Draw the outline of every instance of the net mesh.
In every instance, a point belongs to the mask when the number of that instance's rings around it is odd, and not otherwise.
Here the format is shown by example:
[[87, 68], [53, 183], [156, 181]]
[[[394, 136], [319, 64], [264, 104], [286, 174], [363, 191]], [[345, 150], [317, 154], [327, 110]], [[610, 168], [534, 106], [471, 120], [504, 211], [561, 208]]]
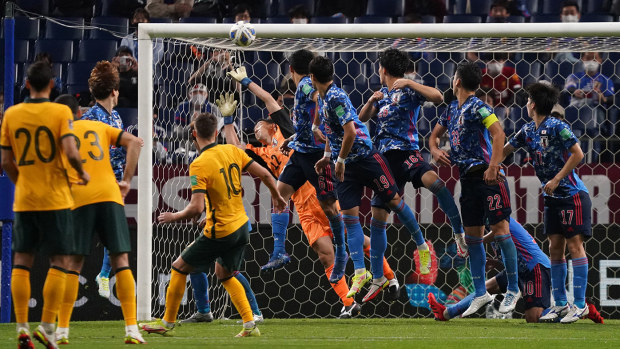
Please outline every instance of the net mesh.
[[[603, 316], [619, 317], [620, 290], [618, 284], [620, 248], [617, 223], [620, 218], [620, 200], [616, 186], [620, 180], [620, 169], [616, 164], [619, 146], [616, 125], [618, 110], [614, 101], [614, 84], [620, 83], [619, 45], [617, 37], [569, 38], [475, 38], [357, 39], [299, 38], [276, 39], [259, 38], [248, 48], [240, 49], [226, 39], [199, 38], [191, 39], [158, 39], [162, 52], [155, 52], [154, 71], [154, 183], [157, 190], [156, 211], [181, 210], [189, 201], [188, 163], [197, 155], [190, 142], [187, 124], [196, 113], [207, 110], [218, 114], [214, 102], [222, 92], [235, 92], [240, 103], [236, 123], [241, 139], [249, 143], [255, 142], [252, 129], [256, 121], [268, 115], [265, 104], [225, 75], [226, 71], [242, 65], [246, 67], [249, 77], [290, 110], [295, 87], [288, 73], [287, 55], [296, 49], [307, 48], [330, 57], [335, 63], [335, 83], [345, 89], [358, 111], [380, 86], [377, 53], [392, 46], [409, 52], [416, 64], [414, 80], [437, 88], [450, 98], [450, 82], [458, 62], [478, 55], [480, 65], [495, 52], [508, 54], [502, 73], [479, 91], [478, 95], [494, 107], [508, 138], [529, 119], [525, 107], [527, 99], [522, 89], [535, 81], [546, 80], [562, 89], [561, 102], [565, 117], [580, 140], [586, 159], [578, 171], [590, 191], [593, 203], [593, 238], [585, 243], [590, 262], [587, 298], [602, 310]], [[338, 316], [342, 305], [327, 281], [323, 269], [300, 229], [298, 216], [293, 212], [286, 248], [294, 261], [274, 274], [261, 275], [258, 268], [267, 262], [273, 245], [270, 222], [270, 195], [266, 188], [248, 175], [243, 174], [244, 203], [254, 229], [243, 272], [249, 280], [265, 317], [323, 317]], [[441, 301], [456, 302], [471, 291], [471, 281], [466, 262], [457, 256], [449, 225], [432, 194], [426, 189], [415, 190], [409, 183], [405, 189], [405, 199], [414, 211], [433, 249], [433, 272], [430, 277], [422, 277], [416, 270], [415, 245], [406, 229], [399, 224], [389, 225], [386, 256], [403, 288], [400, 300], [390, 304], [381, 300], [363, 306], [362, 314], [366, 316], [428, 316], [430, 312], [425, 300], [426, 293], [433, 291]], [[508, 160], [508, 177], [514, 217], [526, 227], [548, 254], [548, 249], [542, 230], [542, 203], [539, 184], [527, 154], [521, 151]], [[192, 224], [154, 225], [153, 244], [153, 316], [160, 317], [163, 313], [163, 301], [171, 262], [201, 232]], [[586, 97], [578, 100], [567, 88], [585, 70], [578, 53], [593, 50], [600, 52], [600, 73], [609, 79], [577, 87]], [[438, 117], [446, 107], [445, 103], [435, 105], [426, 102], [417, 125], [423, 157], [430, 162], [427, 139]], [[235, 313], [220, 285], [211, 274], [210, 296], [216, 316], [230, 316]], [[454, 196], [457, 204], [460, 191], [456, 170], [440, 166], [438, 173]], [[370, 219], [369, 204], [370, 192], [366, 192], [361, 209], [362, 221], [367, 234]], [[181, 318], [189, 316], [193, 311], [193, 298], [189, 293], [179, 313]], [[502, 268], [490, 251], [489, 277]], [[191, 96], [203, 88], [199, 84], [205, 85], [207, 100], [202, 104]], [[498, 316], [490, 308], [486, 316]], [[352, 265], [348, 266], [347, 275], [352, 275]], [[524, 310], [520, 303], [517, 316]]]

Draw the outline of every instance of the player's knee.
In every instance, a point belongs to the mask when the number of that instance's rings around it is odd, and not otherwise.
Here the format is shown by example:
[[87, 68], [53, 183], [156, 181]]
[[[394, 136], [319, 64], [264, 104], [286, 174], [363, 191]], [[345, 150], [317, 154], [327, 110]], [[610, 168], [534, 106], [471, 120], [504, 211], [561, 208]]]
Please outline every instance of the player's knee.
[[585, 251], [582, 243], [570, 243], [569, 241], [568, 245], [568, 249], [570, 254], [572, 258], [578, 258], [585, 257]]

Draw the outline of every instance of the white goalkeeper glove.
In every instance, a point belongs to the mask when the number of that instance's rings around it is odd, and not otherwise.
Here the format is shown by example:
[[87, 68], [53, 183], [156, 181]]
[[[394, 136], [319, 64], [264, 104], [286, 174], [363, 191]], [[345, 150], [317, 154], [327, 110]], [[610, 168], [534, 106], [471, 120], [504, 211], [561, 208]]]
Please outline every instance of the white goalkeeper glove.
[[248, 78], [246, 70], [247, 69], [243, 66], [240, 67], [232, 71], [227, 72], [227, 75], [231, 77], [242, 84], [246, 88], [252, 81]]
[[233, 94], [228, 92], [219, 96], [221, 97], [215, 101], [215, 102], [221, 113], [224, 119], [224, 124], [227, 125], [232, 124], [234, 119], [233, 115], [236, 109], [238, 102], [234, 98]]

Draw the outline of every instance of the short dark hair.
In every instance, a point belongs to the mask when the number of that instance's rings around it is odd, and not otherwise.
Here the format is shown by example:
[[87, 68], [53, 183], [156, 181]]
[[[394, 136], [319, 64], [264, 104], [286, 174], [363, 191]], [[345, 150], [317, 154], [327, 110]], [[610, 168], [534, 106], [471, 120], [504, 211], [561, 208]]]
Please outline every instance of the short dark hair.
[[291, 54], [288, 60], [290, 65], [294, 70], [297, 73], [301, 75], [309, 75], [309, 64], [315, 56], [312, 52], [306, 49], [301, 49], [296, 51]]
[[407, 71], [410, 60], [411, 61], [407, 53], [394, 48], [389, 48], [379, 54], [379, 62], [382, 67], [386, 69], [391, 76], [400, 78], [404, 76]]
[[482, 75], [480, 67], [476, 63], [467, 61], [462, 61], [457, 66], [455, 75], [460, 79], [463, 87], [464, 88], [470, 91], [474, 91], [478, 88], [480, 84], [482, 79]]
[[549, 115], [557, 102], [558, 102], [559, 92], [556, 88], [551, 85], [543, 83], [536, 83], [529, 85], [526, 89], [531, 100], [531, 101], [535, 103], [535, 109], [537, 114], [542, 115]]
[[208, 139], [213, 137], [217, 128], [218, 121], [216, 117], [212, 113], [206, 112], [200, 114], [194, 119], [193, 124], [197, 134], [201, 138]]
[[89, 88], [93, 97], [98, 100], [107, 99], [113, 91], [119, 89], [120, 81], [118, 69], [112, 65], [109, 61], [99, 61], [92, 70], [88, 82]]
[[297, 18], [299, 17], [308, 18], [310, 17], [308, 13], [308, 12], [303, 4], [301, 4], [291, 8], [288, 12], [289, 19], [290, 18]]
[[33, 63], [28, 67], [27, 72], [27, 80], [30, 84], [30, 88], [37, 92], [43, 91], [50, 83], [53, 78], [53, 74], [50, 65], [45, 61], [40, 60]]
[[247, 11], [251, 16], [252, 11], [251, 7], [244, 3], [239, 3], [234, 7], [232, 11], [232, 15], [235, 16], [238, 14], [246, 12]]
[[150, 21], [150, 15], [148, 11], [146, 9], [139, 7], [138, 9], [137, 7], [132, 16], [132, 19], [138, 16], [138, 15], [142, 15], [149, 23]]
[[328, 57], [322, 56], [317, 56], [313, 58], [309, 65], [309, 71], [319, 83], [326, 83], [333, 80], [333, 76], [334, 72], [333, 62]]
[[34, 60], [35, 62], [44, 61], [51, 65], [53, 62], [51, 54], [43, 51], [44, 52], [40, 52], [37, 54], [36, 55]]
[[503, 0], [496, 0], [491, 3], [490, 10], [491, 10], [496, 7], [501, 7], [507, 10], [508, 10], [508, 6], [507, 1]]
[[566, 7], [570, 7], [574, 6], [579, 13], [580, 10], [579, 5], [576, 1], [572, 0], [567, 0], [563, 2], [561, 8], [562, 9]]
[[55, 99], [54, 102], [57, 103], [65, 105], [69, 107], [74, 116], [78, 114], [79, 108], [79, 104], [77, 98], [72, 95], [68, 94], [62, 94]]
[[122, 54], [128, 54], [132, 56], [133, 58], [133, 50], [127, 46], [123, 45], [118, 48], [115, 54], [115, 56], [119, 56]]

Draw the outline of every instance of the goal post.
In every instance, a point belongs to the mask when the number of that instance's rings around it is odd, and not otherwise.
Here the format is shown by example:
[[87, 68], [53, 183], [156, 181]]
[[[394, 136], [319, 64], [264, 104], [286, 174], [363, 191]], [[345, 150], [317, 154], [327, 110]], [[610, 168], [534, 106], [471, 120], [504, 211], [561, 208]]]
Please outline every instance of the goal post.
[[[302, 48], [329, 55], [336, 63], [335, 79], [350, 95], [358, 111], [373, 90], [379, 86], [376, 57], [379, 52], [392, 46], [417, 55], [417, 73], [422, 80], [446, 93], [456, 64], [469, 52], [504, 52], [512, 55], [508, 63], [521, 73], [523, 86], [538, 80], [547, 80], [555, 84], [566, 79], [565, 73], [580, 71], [579, 63], [554, 62], [551, 53], [599, 51], [604, 53], [602, 68], [613, 73], [611, 80], [620, 82], [620, 61], [620, 22], [599, 23], [371, 24], [254, 24], [258, 38], [248, 47], [236, 47], [228, 38], [231, 24], [176, 24], [142, 23], [138, 25], [138, 135], [145, 141], [138, 166], [137, 185], [137, 294], [138, 318], [142, 320], [161, 314], [161, 292], [165, 290], [165, 270], [182, 249], [191, 241], [197, 230], [186, 224], [158, 226], [155, 215], [164, 208], [178, 210], [187, 203], [189, 182], [186, 168], [194, 153], [182, 128], [175, 123], [179, 107], [198, 80], [190, 84], [190, 77], [204, 65], [205, 72], [212, 68], [206, 64], [222, 53], [232, 66], [246, 65], [250, 78], [270, 92], [277, 91], [286, 73], [286, 54]], [[596, 300], [597, 304], [610, 307], [620, 305], [620, 294], [607, 290], [619, 280], [607, 276], [606, 268], [620, 268], [620, 244], [609, 235], [617, 231], [620, 220], [620, 168], [615, 163], [620, 148], [614, 119], [597, 120], [590, 115], [592, 126], [578, 117], [586, 112], [577, 109], [576, 119], [568, 118], [575, 108], [569, 107], [566, 120], [584, 130], [580, 139], [589, 155], [588, 164], [583, 165], [584, 182], [592, 191], [597, 231], [587, 253], [597, 253], [590, 261], [590, 282], [588, 297]], [[259, 230], [246, 254], [247, 275], [264, 307], [274, 308], [271, 316], [333, 316], [317, 307], [339, 301], [334, 295], [316, 296], [314, 292], [333, 293], [324, 279], [317, 259], [298, 230], [290, 231], [297, 240], [286, 247], [302, 268], [312, 274], [310, 279], [295, 273], [285, 277], [290, 270], [276, 272], [274, 279], [266, 280], [258, 276], [258, 266], [265, 263], [272, 246], [271, 241], [268, 192], [248, 176], [244, 176], [244, 202], [251, 222]], [[412, 282], [406, 301], [401, 301], [396, 311], [407, 309], [407, 315], [425, 315], [423, 311], [414, 310], [417, 292], [427, 292], [431, 288], [454, 294], [459, 283], [466, 289], [465, 278], [441, 264], [452, 258], [449, 226], [429, 191], [406, 187], [405, 197], [425, 229], [427, 238], [440, 241], [435, 247], [439, 276], [436, 282]], [[515, 218], [525, 224], [541, 245], [543, 241], [538, 181], [522, 155], [519, 159], [526, 166], [511, 165], [508, 171]], [[240, 102], [236, 120], [240, 137], [245, 141], [252, 138], [247, 132], [249, 125], [267, 114], [262, 103], [246, 91], [207, 77], [208, 101], [214, 103], [211, 93], [217, 94], [229, 89], [237, 94]], [[407, 234], [395, 223], [388, 249], [395, 256], [387, 256], [402, 284], [412, 280], [413, 251]], [[503, 121], [508, 137], [527, 120], [527, 114], [516, 100], [507, 105]], [[425, 139], [444, 106], [425, 105], [420, 119], [421, 147], [427, 150]], [[458, 202], [459, 185], [454, 171], [442, 167], [439, 172]], [[382, 303], [368, 306], [365, 315], [394, 316], [394, 307]], [[294, 305], [278, 298], [291, 296], [288, 290], [316, 306], [318, 310], [307, 310], [305, 304]], [[613, 101], [604, 107], [604, 115], [617, 118], [618, 111]], [[619, 317], [620, 310], [605, 307], [604, 314]], [[163, 58], [158, 59], [156, 40], [162, 40]], [[289, 285], [294, 277], [313, 286]], [[608, 240], [611, 248], [595, 243], [597, 237]], [[156, 155], [158, 146], [166, 147], [163, 158]], [[167, 136], [155, 135], [159, 126]]]

